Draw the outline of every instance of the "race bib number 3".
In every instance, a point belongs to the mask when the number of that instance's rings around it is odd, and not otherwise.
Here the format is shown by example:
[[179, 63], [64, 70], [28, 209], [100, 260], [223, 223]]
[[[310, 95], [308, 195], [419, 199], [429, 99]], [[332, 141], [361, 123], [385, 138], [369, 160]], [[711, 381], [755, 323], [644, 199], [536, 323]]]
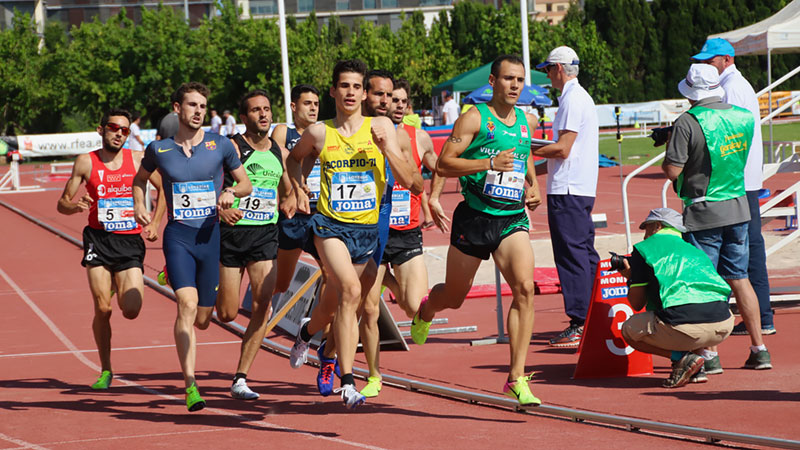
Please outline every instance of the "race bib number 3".
[[390, 218], [390, 226], [401, 226], [410, 224], [411, 205], [411, 201], [410, 191], [395, 188], [392, 193], [392, 208]]
[[103, 224], [105, 231], [113, 232], [114, 231], [127, 231], [135, 229], [137, 224], [134, 218], [134, 204], [132, 198], [100, 198], [98, 201], [98, 221]]
[[255, 221], [268, 222], [274, 218], [277, 208], [277, 190], [254, 187], [251, 195], [240, 199], [239, 204], [239, 208], [243, 213], [243, 219]]
[[516, 201], [521, 200], [524, 192], [524, 185], [525, 177], [523, 161], [515, 160], [512, 172], [500, 172], [491, 170], [487, 171], [486, 179], [484, 187], [484, 194], [494, 198]]
[[314, 166], [307, 179], [307, 185], [310, 191], [309, 201], [318, 201], [320, 194], [320, 166], [318, 161]]
[[173, 184], [173, 216], [175, 220], [205, 219], [216, 215], [216, 194], [213, 181], [203, 181], [201, 182], [179, 182]]
[[333, 174], [331, 182], [331, 206], [334, 211], [339, 212], [354, 212], [369, 211], [375, 209], [377, 205], [376, 184], [374, 180], [374, 174], [370, 171], [365, 172], [337, 172]]

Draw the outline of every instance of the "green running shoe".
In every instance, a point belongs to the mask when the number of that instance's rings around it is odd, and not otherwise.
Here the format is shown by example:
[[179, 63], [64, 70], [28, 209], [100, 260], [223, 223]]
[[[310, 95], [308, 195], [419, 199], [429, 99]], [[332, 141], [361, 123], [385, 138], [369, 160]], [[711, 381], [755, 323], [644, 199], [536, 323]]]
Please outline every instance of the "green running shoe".
[[382, 387], [382, 382], [380, 377], [375, 377], [371, 376], [367, 378], [368, 384], [359, 392], [365, 397], [370, 398], [377, 397]]
[[503, 388], [503, 393], [508, 396], [517, 399], [520, 405], [525, 406], [537, 406], [541, 404], [541, 400], [533, 395], [529, 387], [528, 382], [533, 378], [534, 374], [533, 372], [530, 376], [519, 376], [514, 382], [506, 382]]
[[205, 402], [199, 393], [196, 384], [193, 383], [189, 388], [186, 388], [186, 393], [185, 398], [187, 409], [191, 412], [195, 412], [201, 410], [205, 407]]
[[432, 322], [427, 322], [421, 319], [418, 312], [413, 318], [410, 330], [411, 335], [412, 339], [416, 344], [421, 345], [425, 344], [429, 331]]
[[90, 387], [95, 390], [104, 390], [108, 389], [112, 381], [113, 375], [111, 371], [104, 370], [93, 385]]

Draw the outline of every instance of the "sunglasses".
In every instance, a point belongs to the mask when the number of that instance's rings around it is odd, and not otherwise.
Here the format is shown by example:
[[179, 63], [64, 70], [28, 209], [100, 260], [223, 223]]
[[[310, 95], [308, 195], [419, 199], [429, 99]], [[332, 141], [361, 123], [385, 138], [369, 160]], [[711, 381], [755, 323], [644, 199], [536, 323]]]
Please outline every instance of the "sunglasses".
[[129, 127], [124, 127], [114, 123], [107, 123], [106, 126], [107, 129], [114, 133], [118, 132], [116, 131], [121, 131], [121, 133], [125, 136], [129, 136], [130, 132], [131, 131]]

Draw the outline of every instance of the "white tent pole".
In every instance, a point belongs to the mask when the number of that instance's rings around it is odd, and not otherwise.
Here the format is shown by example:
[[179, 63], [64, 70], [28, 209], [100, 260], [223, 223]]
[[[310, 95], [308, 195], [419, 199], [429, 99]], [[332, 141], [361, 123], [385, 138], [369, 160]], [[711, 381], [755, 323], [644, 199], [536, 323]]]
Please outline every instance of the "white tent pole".
[[279, 28], [281, 52], [282, 73], [283, 81], [283, 86], [285, 101], [286, 121], [287, 125], [293, 123], [292, 113], [290, 104], [291, 102], [291, 93], [290, 78], [288, 58], [287, 37], [286, 33], [285, 10], [284, 0], [278, 0], [279, 16]]
[[[769, 162], [773, 164], [773, 148], [774, 144], [773, 135], [773, 121], [774, 120], [770, 119], [769, 124], [770, 139], [769, 156]], [[771, 49], [767, 48], [768, 64], [767, 71], [768, 73], [768, 85], [772, 85], [771, 62]], [[772, 113], [772, 89], [770, 89], [768, 94], [769, 108], [769, 113]]]
[[528, 28], [528, 19], [527, 0], [520, 0], [522, 43], [522, 55], [524, 64], [525, 76], [525, 85], [531, 85], [530, 65], [529, 44], [528, 35], [529, 37]]

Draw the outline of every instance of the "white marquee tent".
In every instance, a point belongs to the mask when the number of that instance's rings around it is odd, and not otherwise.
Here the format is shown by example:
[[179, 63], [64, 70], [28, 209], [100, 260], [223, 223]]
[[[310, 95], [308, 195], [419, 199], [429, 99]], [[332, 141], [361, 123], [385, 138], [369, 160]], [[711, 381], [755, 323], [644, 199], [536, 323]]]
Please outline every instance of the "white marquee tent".
[[754, 24], [735, 30], [709, 36], [709, 38], [722, 38], [727, 40], [734, 46], [737, 55], [752, 55], [778, 53], [794, 53], [800, 51], [800, 0], [794, 0], [781, 10], [772, 16]]

